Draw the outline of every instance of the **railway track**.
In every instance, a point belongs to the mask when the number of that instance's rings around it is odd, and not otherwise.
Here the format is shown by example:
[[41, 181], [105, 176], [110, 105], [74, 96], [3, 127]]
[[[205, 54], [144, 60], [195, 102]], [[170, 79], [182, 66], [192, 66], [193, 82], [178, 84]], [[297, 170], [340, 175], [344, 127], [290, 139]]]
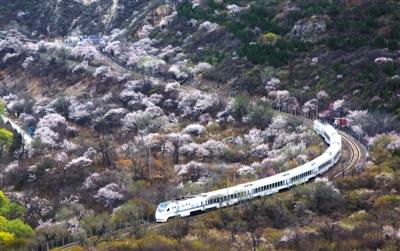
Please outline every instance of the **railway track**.
[[[361, 147], [357, 141], [347, 134], [340, 131], [342, 138], [342, 142], [346, 147], [349, 153], [348, 158], [345, 162], [341, 161], [337, 164], [327, 173], [323, 176], [333, 180], [346, 175], [353, 171], [359, 163], [363, 161], [366, 153], [362, 154], [365, 150]], [[92, 244], [104, 240], [111, 238], [115, 240], [120, 240], [129, 237], [130, 233], [133, 229], [133, 227], [129, 227], [124, 229], [119, 230], [105, 234], [101, 237], [93, 237], [88, 239], [87, 242]], [[167, 225], [167, 223], [159, 223], [151, 222], [140, 225], [140, 227], [151, 230], [157, 230], [161, 229]], [[196, 215], [189, 218], [192, 220], [196, 220], [207, 217], [219, 211], [217, 210], [213, 210]], [[293, 189], [285, 191], [272, 195], [281, 198], [288, 198], [294, 194]], [[57, 248], [59, 250], [70, 250], [81, 243], [76, 242], [65, 246]], [[221, 209], [225, 211], [225, 208]]]
[[341, 174], [343, 176], [347, 174], [356, 167], [359, 162], [363, 160], [364, 156], [363, 155], [363, 151], [364, 151], [357, 141], [350, 136], [342, 132], [338, 132], [341, 134], [342, 138], [342, 142], [347, 145], [348, 145], [350, 153], [350, 157], [343, 169], [341, 173], [340, 172], [333, 175], [331, 178], [332, 179], [338, 178]]

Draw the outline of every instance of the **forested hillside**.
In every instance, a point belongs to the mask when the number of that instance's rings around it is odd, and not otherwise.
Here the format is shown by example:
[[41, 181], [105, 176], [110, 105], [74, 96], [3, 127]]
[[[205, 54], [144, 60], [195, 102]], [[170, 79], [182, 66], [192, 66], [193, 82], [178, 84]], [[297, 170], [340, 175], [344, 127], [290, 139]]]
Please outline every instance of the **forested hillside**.
[[[9, 199], [0, 199], [0, 243], [0, 248], [35, 248], [39, 250], [75, 239], [87, 250], [89, 245], [98, 250], [397, 250], [400, 242], [398, 220], [400, 207], [399, 187], [400, 163], [400, 5], [399, 1], [345, 0], [176, 0], [172, 1], [152, 0], [5, 0], [0, 5], [0, 97], [5, 107], [5, 114], [32, 137], [32, 143], [27, 143], [10, 124], [1, 122], [0, 142], [1, 189]], [[367, 158], [345, 177], [329, 181], [324, 178], [297, 188], [291, 197], [277, 195], [226, 210], [216, 211], [212, 216], [195, 220], [176, 220], [157, 230], [138, 227], [139, 222], [154, 220], [155, 209], [160, 202], [271, 176], [303, 164], [320, 155], [328, 147], [313, 130], [311, 123], [286, 113], [321, 119], [331, 122], [340, 117], [346, 120], [345, 130], [354, 136], [368, 152]], [[107, 231], [127, 225], [132, 226], [127, 240], [101, 238]], [[344, 165], [351, 152], [346, 147], [340, 165]], [[11, 222], [21, 229], [5, 228]], [[94, 241], [92, 235], [101, 236]]]

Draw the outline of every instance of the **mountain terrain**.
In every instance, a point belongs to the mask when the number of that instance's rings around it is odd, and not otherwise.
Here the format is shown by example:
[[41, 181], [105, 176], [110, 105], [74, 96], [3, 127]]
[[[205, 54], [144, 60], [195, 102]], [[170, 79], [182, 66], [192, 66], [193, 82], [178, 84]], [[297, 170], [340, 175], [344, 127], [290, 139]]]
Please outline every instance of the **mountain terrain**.
[[[68, 240], [79, 240], [83, 250], [375, 250], [398, 250], [400, 241], [398, 219], [400, 207], [399, 185], [400, 170], [400, 2], [392, 0], [289, 0], [285, 1], [269, 0], [150, 0], [6, 0], [0, 7], [0, 82], [1, 112], [32, 136], [33, 142], [27, 142], [5, 122], [6, 131], [0, 131], [1, 155], [1, 178], [0, 219], [11, 226], [17, 220], [24, 232], [0, 225], [0, 247], [12, 249], [55, 247]], [[298, 114], [331, 122], [340, 117], [346, 120], [345, 130], [356, 138], [368, 152], [368, 156], [351, 175], [330, 181], [323, 179], [296, 189], [290, 198], [275, 197], [220, 212], [201, 220], [175, 220], [162, 230], [141, 229], [136, 223], [153, 219], [155, 209], [160, 202], [269, 176], [301, 165], [321, 154], [327, 147], [308, 122], [285, 113]], [[100, 241], [103, 234], [124, 224], [134, 225], [127, 239]], [[88, 237], [94, 234], [101, 237], [92, 244]]]

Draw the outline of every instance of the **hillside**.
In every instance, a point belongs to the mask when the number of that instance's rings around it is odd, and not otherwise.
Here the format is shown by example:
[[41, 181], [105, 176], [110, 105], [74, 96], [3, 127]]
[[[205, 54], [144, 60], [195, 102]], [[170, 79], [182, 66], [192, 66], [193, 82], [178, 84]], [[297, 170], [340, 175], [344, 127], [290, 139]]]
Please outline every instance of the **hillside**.
[[[85, 241], [89, 232], [99, 231], [153, 217], [155, 208], [162, 201], [273, 175], [305, 163], [322, 153], [327, 145], [299, 118], [280, 113], [276, 110], [332, 121], [340, 116], [347, 119], [346, 129], [371, 151], [368, 161], [359, 165], [354, 177], [346, 177], [330, 182], [323, 180], [299, 189], [287, 200], [271, 200], [266, 204], [251, 203], [239, 212], [265, 218], [256, 229], [248, 228], [258, 219], [241, 217], [235, 212], [222, 213], [208, 220], [191, 223], [176, 222], [180, 228], [160, 233], [131, 233], [135, 240], [99, 244], [97, 250], [124, 250], [124, 244], [134, 251], [159, 242], [167, 250], [214, 250], [214, 244], [221, 249], [246, 250], [250, 248], [286, 250], [330, 250], [373, 249], [392, 250], [397, 244], [397, 225], [385, 216], [391, 208], [394, 216], [398, 207], [400, 90], [400, 5], [399, 1], [345, 0], [292, 0], [288, 1], [200, 0], [161, 1], [129, 0], [8, 0], [0, 5], [0, 96], [7, 109], [7, 116], [33, 135], [34, 143], [26, 146], [15, 131], [12, 146], [1, 146], [2, 189], [8, 197], [26, 208], [24, 220], [36, 230], [30, 246], [74, 237]], [[0, 248], [21, 247], [17, 241], [4, 244], [0, 237]], [[209, 238], [202, 235], [202, 225], [211, 228]]]

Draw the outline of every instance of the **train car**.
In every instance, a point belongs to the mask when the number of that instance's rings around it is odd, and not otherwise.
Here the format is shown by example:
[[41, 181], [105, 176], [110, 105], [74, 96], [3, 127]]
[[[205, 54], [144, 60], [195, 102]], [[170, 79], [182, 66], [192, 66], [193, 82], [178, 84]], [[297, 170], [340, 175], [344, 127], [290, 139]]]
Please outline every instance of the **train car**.
[[158, 206], [155, 216], [157, 222], [166, 222], [169, 218], [176, 217], [184, 217], [189, 216], [194, 213], [232, 205], [244, 200], [249, 200], [255, 198], [264, 196], [279, 192], [280, 190], [304, 183], [315, 177], [324, 173], [339, 161], [341, 154], [341, 137], [334, 127], [317, 120], [314, 123], [314, 129], [325, 141], [330, 146], [323, 154], [299, 167], [268, 177], [234, 186], [180, 199], [163, 202]]

